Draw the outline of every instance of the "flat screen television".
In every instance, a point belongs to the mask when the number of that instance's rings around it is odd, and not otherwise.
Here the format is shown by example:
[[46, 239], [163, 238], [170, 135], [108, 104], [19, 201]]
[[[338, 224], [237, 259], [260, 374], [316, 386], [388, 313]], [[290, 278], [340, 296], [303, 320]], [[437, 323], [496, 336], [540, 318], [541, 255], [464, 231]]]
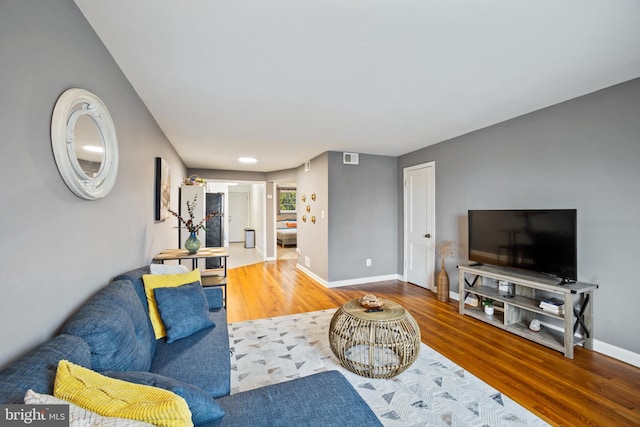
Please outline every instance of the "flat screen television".
[[556, 276], [564, 282], [577, 281], [577, 211], [573, 209], [553, 209], [551, 210], [468, 210], [468, 229], [469, 233], [468, 252], [469, 260], [478, 263], [517, 269]]

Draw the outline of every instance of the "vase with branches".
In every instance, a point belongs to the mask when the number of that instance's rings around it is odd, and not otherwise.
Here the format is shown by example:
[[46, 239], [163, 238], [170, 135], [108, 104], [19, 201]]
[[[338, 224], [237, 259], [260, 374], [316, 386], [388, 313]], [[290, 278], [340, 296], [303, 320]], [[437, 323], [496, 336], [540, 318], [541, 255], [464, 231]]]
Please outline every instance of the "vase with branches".
[[447, 257], [453, 255], [455, 251], [454, 242], [450, 240], [445, 240], [437, 243], [436, 246], [437, 251], [441, 259], [441, 268], [437, 278], [437, 297], [439, 301], [448, 302], [449, 300], [449, 278], [447, 272], [446, 273], [445, 261]]
[[213, 217], [220, 216], [220, 212], [216, 211], [210, 213], [204, 216], [202, 220], [196, 223], [194, 211], [197, 201], [197, 193], [194, 197], [193, 201], [186, 201], [188, 217], [187, 221], [173, 210], [169, 209], [169, 212], [173, 215], [178, 218], [181, 227], [185, 228], [191, 233], [185, 242], [185, 248], [190, 253], [195, 253], [199, 250], [201, 243], [197, 236], [198, 231], [202, 230], [206, 230], [206, 222]]

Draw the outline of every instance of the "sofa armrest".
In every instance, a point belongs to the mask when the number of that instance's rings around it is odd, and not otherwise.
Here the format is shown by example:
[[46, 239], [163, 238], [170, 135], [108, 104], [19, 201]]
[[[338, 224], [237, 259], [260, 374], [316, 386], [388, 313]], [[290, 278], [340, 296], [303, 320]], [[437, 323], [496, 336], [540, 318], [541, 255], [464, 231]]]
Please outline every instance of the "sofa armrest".
[[224, 304], [223, 303], [223, 291], [221, 287], [204, 287], [204, 292], [208, 302], [209, 309], [218, 309], [223, 308]]

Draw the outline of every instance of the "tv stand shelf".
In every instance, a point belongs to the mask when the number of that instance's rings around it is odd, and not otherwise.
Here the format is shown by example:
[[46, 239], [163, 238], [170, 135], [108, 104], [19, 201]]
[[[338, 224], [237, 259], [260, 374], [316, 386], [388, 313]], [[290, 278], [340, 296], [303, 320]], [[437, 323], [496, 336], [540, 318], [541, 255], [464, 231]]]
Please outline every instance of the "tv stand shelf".
[[[504, 268], [481, 265], [458, 266], [460, 291], [459, 312], [563, 353], [568, 358], [573, 358], [574, 346], [581, 345], [590, 351], [593, 347], [593, 291], [599, 286], [592, 284], [579, 282], [559, 284], [560, 280], [539, 275], [510, 271]], [[563, 300], [565, 304], [565, 314], [558, 314], [539, 308], [540, 300], [547, 297], [555, 297]], [[496, 312], [492, 315], [485, 314], [480, 303], [487, 299], [494, 300]], [[538, 319], [543, 326], [539, 333], [529, 329], [529, 323], [534, 319]], [[507, 293], [498, 289], [498, 281], [508, 282], [512, 287], [513, 292]], [[468, 305], [465, 301], [469, 295], [475, 296], [479, 306]]]

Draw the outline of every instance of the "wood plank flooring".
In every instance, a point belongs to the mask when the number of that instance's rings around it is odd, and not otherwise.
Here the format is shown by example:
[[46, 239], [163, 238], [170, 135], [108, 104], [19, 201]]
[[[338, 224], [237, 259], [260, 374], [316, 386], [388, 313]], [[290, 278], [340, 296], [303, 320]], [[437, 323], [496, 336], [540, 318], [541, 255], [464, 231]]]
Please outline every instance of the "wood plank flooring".
[[335, 308], [368, 292], [403, 305], [415, 318], [420, 326], [423, 342], [479, 378], [505, 394], [552, 425], [565, 426], [640, 426], [640, 369], [595, 352], [576, 347], [574, 360], [567, 359], [560, 353], [536, 344], [458, 313], [456, 300], [446, 303], [438, 301], [434, 293], [414, 285], [396, 280], [328, 289], [295, 268], [295, 261], [277, 261], [229, 269], [228, 279], [228, 322], [234, 322]]

